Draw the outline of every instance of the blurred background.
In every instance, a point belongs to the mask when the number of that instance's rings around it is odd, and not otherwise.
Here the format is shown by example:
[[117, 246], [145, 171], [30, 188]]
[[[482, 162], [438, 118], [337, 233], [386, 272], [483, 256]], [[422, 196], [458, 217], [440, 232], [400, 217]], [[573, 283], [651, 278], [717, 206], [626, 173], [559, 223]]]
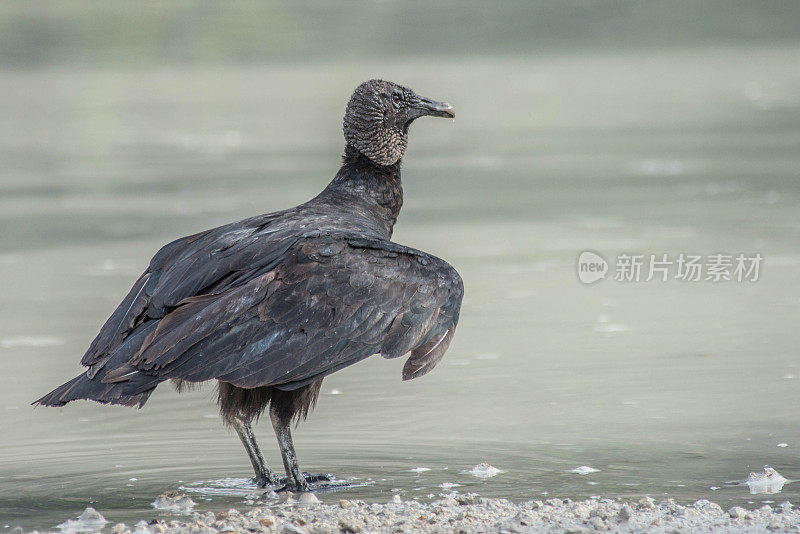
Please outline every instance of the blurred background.
[[[322, 189], [337, 171], [342, 150], [341, 117], [352, 88], [372, 76], [389, 79], [454, 105], [458, 120], [416, 122], [404, 164], [405, 205], [393, 238], [445, 258], [461, 272], [467, 286], [459, 330], [444, 362], [424, 379], [401, 383], [401, 361], [369, 360], [326, 379], [318, 409], [294, 435], [303, 468], [366, 484], [348, 491], [348, 497], [384, 502], [394, 493], [424, 499], [452, 490], [520, 500], [551, 497], [702, 498], [750, 507], [800, 497], [800, 384], [797, 329], [800, 313], [800, 5], [796, 2], [659, 1], [405, 2], [384, 0], [368, 2], [0, 2], [0, 530], [50, 528], [91, 504], [113, 522], [153, 517], [150, 504], [161, 491], [183, 488], [206, 510], [242, 506], [254, 495], [246, 483], [251, 468], [237, 438], [219, 424], [212, 386], [179, 396], [167, 386], [159, 389], [142, 411], [79, 402], [62, 409], [33, 409], [28, 403], [80, 372], [79, 359], [96, 332], [160, 246], [182, 235], [305, 201]], [[576, 258], [588, 248], [612, 260], [622, 252], [660, 255], [760, 253], [764, 258], [758, 282], [616, 282], [611, 277], [588, 287], [577, 281]], [[790, 480], [777, 494], [753, 494], [744, 480], [767, 464]], [[281, 465], [269, 423], [256, 428], [269, 462]], [[464, 472], [484, 460], [505, 472], [484, 481]], [[585, 464], [599, 471], [584, 475], [570, 471]]]

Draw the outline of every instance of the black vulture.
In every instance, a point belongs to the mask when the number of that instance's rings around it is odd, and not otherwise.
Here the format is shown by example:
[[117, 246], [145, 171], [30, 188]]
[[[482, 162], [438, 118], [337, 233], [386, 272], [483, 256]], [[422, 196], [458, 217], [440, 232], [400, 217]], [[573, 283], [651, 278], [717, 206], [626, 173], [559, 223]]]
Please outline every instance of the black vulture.
[[291, 439], [290, 423], [305, 417], [317, 401], [323, 377], [375, 354], [392, 359], [410, 353], [401, 374], [405, 381], [427, 374], [440, 361], [451, 342], [458, 320], [464, 285], [456, 270], [440, 258], [390, 241], [402, 203], [400, 167], [412, 121], [422, 116], [455, 117], [451, 105], [424, 98], [407, 88], [382, 80], [370, 80], [357, 87], [348, 103], [342, 126], [346, 143], [342, 166], [327, 187], [312, 200], [287, 210], [257, 216], [172, 241], [157, 252], [142, 275], [103, 326], [80, 362], [89, 370], [34, 402], [46, 406], [60, 406], [77, 399], [142, 407], [158, 384], [169, 379], [179, 385], [217, 379], [219, 406], [224, 422], [235, 429], [249, 454], [259, 486], [279, 486], [283, 480], [265, 463], [250, 426], [268, 407], [286, 470], [285, 487], [293, 491], [308, 491], [315, 478], [300, 471]]

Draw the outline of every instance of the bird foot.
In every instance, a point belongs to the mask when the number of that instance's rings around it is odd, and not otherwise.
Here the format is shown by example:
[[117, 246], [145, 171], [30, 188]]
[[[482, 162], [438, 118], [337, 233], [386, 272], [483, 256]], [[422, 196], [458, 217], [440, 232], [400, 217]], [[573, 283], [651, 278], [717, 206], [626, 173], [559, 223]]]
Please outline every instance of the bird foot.
[[329, 473], [319, 473], [315, 474], [302, 472], [303, 480], [297, 483], [291, 480], [287, 475], [279, 478], [278, 484], [283, 484], [282, 487], [275, 489], [276, 492], [309, 492], [321, 490], [331, 486], [338, 486], [335, 484], [329, 484], [335, 477]]
[[283, 483], [286, 477], [278, 477], [276, 474], [272, 473], [267, 475], [254, 477], [250, 481], [259, 488], [264, 488], [277, 486]]

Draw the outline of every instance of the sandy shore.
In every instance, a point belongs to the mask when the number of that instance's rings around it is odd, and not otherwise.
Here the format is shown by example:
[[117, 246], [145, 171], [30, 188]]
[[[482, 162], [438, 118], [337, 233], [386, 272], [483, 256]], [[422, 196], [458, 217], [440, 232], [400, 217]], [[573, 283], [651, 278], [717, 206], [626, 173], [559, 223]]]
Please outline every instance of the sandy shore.
[[[331, 532], [359, 533], [442, 532], [468, 533], [487, 532], [655, 532], [800, 532], [800, 512], [787, 502], [775, 507], [765, 505], [751, 511], [737, 507], [726, 510], [706, 499], [687, 506], [679, 505], [670, 499], [658, 503], [646, 496], [637, 502], [623, 502], [607, 499], [576, 501], [556, 499], [531, 501], [516, 504], [504, 499], [483, 498], [476, 495], [457, 495], [432, 502], [403, 501], [396, 495], [387, 504], [368, 504], [362, 501], [344, 499], [333, 505], [320, 503], [312, 493], [297, 498], [289, 497], [268, 506], [260, 506], [244, 512], [232, 509], [224, 512], [188, 513], [172, 516], [154, 510], [154, 519], [149, 523], [142, 521], [135, 525], [108, 524], [98, 512], [88, 508], [78, 520], [71, 520], [62, 525], [63, 532], [84, 532], [101, 529], [117, 534], [202, 533], [231, 532], [298, 533]], [[161, 500], [162, 508], [169, 508], [173, 502], [176, 510], [192, 503], [187, 497], [173, 495]]]

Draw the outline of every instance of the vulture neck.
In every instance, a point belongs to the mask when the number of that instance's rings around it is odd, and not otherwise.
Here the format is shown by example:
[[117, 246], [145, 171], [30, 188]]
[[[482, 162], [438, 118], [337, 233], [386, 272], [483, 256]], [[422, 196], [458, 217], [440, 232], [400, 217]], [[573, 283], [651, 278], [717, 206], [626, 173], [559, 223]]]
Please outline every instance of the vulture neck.
[[389, 166], [378, 165], [348, 144], [346, 147], [342, 165], [335, 177], [321, 194], [320, 198], [338, 207], [346, 210], [351, 217], [365, 218], [367, 223], [365, 230], [378, 230], [386, 239], [390, 238], [402, 205], [403, 197], [400, 169], [400, 160]]

